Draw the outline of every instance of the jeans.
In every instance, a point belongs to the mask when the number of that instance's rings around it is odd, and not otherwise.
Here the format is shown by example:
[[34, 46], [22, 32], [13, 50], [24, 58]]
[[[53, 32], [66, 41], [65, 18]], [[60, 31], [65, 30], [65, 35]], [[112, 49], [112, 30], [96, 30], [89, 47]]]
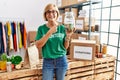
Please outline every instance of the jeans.
[[43, 67], [42, 72], [43, 76], [42, 74], [42, 80], [54, 80], [54, 75], [56, 78], [56, 80], [64, 80], [64, 79], [66, 72], [66, 71], [68, 67], [66, 55], [55, 59], [43, 59]]

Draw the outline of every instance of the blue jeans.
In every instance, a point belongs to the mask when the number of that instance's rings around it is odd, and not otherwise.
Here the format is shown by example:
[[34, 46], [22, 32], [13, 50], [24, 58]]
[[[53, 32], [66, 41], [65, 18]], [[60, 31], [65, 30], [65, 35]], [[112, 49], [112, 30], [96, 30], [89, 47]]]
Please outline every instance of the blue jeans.
[[55, 59], [43, 59], [43, 67], [42, 72], [43, 76], [42, 74], [42, 80], [54, 80], [54, 75], [56, 78], [56, 80], [64, 80], [65, 75], [68, 67], [66, 55]]

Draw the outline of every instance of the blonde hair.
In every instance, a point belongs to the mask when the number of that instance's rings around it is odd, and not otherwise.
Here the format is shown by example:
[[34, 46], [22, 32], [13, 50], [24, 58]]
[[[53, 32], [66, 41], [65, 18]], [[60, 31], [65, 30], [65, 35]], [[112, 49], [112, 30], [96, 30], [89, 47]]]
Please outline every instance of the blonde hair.
[[58, 7], [54, 4], [49, 4], [45, 7], [43, 15], [44, 16], [44, 20], [47, 21], [46, 14], [47, 11], [53, 8], [54, 8], [55, 11], [56, 9], [57, 13], [57, 19], [59, 15], [59, 12]]

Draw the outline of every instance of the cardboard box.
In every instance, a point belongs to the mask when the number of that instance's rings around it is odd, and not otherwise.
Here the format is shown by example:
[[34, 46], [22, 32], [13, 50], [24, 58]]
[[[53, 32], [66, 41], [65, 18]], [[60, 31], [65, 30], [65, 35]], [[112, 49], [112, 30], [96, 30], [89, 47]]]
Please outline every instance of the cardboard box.
[[[96, 44], [100, 44], [99, 33], [93, 33], [95, 32], [91, 33], [90, 38], [90, 40], [95, 40], [96, 42]], [[82, 34], [87, 36], [87, 40], [89, 40], [88, 35], [89, 37], [88, 33], [82, 32]]]
[[[91, 27], [94, 26], [95, 26], [95, 18], [93, 17], [91, 17]], [[85, 26], [87, 27], [89, 24], [89, 17], [85, 17]]]
[[[75, 18], [79, 17], [78, 16], [78, 8], [71, 8], [71, 10], [73, 13]], [[70, 12], [70, 8], [65, 8], [65, 12]]]
[[73, 33], [71, 37], [73, 39], [86, 40], [87, 40], [87, 35], [83, 34], [81, 34]]
[[84, 31], [85, 19], [86, 18], [76, 18], [75, 23], [75, 28], [78, 30]]
[[63, 7], [69, 5], [69, 0], [62, 0], [62, 4], [61, 7]]
[[87, 1], [85, 0], [68, 0], [69, 4], [69, 5], [81, 3]]
[[90, 0], [78, 0], [78, 2], [85, 2]]
[[36, 33], [36, 31], [29, 31], [28, 34], [28, 42], [31, 43], [35, 41]]
[[[73, 33], [71, 37], [73, 39], [85, 40], [89, 40], [88, 38], [88, 34], [84, 33], [80, 34], [76, 33]], [[90, 38], [91, 41], [92, 40], [96, 41], [96, 44], [100, 44], [99, 34], [92, 34]]]
[[76, 4], [78, 3], [78, 0], [68, 0], [69, 5]]
[[85, 0], [62, 0], [62, 6], [60, 7], [68, 6], [69, 5], [81, 3], [87, 1]]
[[96, 44], [100, 44], [100, 42], [99, 35], [91, 35], [90, 40], [95, 40], [96, 42]]
[[96, 42], [92, 40], [83, 40], [73, 39], [72, 41], [71, 39], [70, 52], [70, 59], [81, 60], [94, 60], [95, 54], [95, 46]]

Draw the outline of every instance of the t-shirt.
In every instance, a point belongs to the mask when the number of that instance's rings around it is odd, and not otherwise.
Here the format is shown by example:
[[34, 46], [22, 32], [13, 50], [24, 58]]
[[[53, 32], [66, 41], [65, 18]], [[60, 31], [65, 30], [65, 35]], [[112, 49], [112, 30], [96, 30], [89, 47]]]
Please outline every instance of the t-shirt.
[[[57, 32], [52, 34], [49, 38], [46, 43], [42, 48], [42, 54], [43, 58], [52, 58], [52, 59], [60, 57], [64, 55], [66, 55], [66, 51], [67, 51], [64, 46], [64, 43], [66, 34], [64, 25], [58, 25], [57, 30]], [[35, 40], [39, 40], [40, 39], [47, 33], [50, 28], [49, 27], [48, 28], [46, 24], [39, 26], [36, 36]]]

